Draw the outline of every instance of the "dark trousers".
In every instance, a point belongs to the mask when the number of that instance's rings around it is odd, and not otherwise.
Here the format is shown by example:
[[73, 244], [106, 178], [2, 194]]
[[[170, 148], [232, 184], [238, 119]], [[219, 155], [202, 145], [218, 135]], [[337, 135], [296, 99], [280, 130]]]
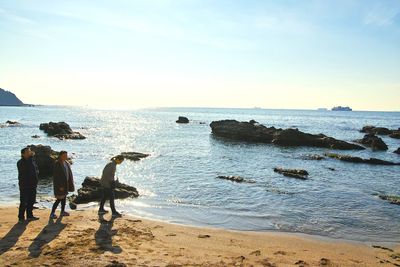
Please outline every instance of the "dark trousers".
[[36, 198], [36, 188], [20, 188], [20, 201], [18, 218], [21, 219], [25, 219], [25, 211], [28, 219], [29, 218], [33, 217], [33, 206], [35, 202]]
[[56, 210], [60, 202], [61, 204], [61, 212], [64, 212], [65, 211], [66, 201], [66, 197], [62, 198], [64, 199], [57, 199], [53, 205], [51, 213], [55, 213]]
[[110, 188], [103, 188], [103, 196], [100, 203], [100, 210], [104, 210], [104, 205], [107, 199], [109, 199], [110, 203], [110, 207], [113, 213], [115, 213], [116, 212], [114, 200], [115, 200], [115, 197], [114, 190]]

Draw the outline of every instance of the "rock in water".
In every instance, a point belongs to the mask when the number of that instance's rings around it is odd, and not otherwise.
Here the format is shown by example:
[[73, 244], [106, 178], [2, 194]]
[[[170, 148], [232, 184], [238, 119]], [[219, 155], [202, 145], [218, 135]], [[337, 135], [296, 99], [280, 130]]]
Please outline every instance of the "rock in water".
[[349, 143], [326, 136], [322, 134], [315, 135], [302, 132], [297, 129], [277, 129], [273, 127], [268, 128], [262, 125], [248, 122], [239, 122], [235, 120], [224, 120], [220, 121], [213, 121], [210, 125], [213, 135], [233, 140], [246, 142], [259, 143], [271, 143], [282, 146], [303, 146], [327, 148], [345, 150], [350, 150], [352, 149], [361, 150], [366, 148], [359, 145]]
[[67, 123], [63, 122], [57, 122], [59, 123], [54, 122], [51, 122], [47, 123], [41, 123], [39, 129], [44, 131], [48, 136], [52, 136], [61, 139], [59, 140], [68, 139], [83, 139], [87, 138], [78, 132], [74, 132]]
[[387, 200], [388, 201], [392, 204], [400, 205], [400, 196], [388, 195], [379, 195], [379, 198], [383, 200]]
[[280, 173], [281, 174], [285, 176], [294, 178], [301, 179], [305, 180], [309, 174], [306, 170], [296, 169], [290, 169], [278, 168], [274, 168], [274, 172]]
[[242, 177], [238, 176], [217, 176], [218, 179], [228, 180], [233, 182], [242, 183], [256, 183], [255, 181], [246, 179]]
[[124, 157], [125, 159], [134, 161], [138, 161], [151, 155], [137, 152], [122, 152], [120, 155]]
[[400, 155], [400, 146], [398, 149], [393, 152], [394, 153], [395, 153]]
[[362, 138], [364, 139], [356, 140], [356, 142], [368, 146], [372, 148], [372, 150], [376, 151], [380, 150], [378, 151], [388, 150], [388, 147], [383, 140], [379, 137], [373, 134], [367, 134]]
[[189, 119], [187, 117], [179, 116], [177, 121], [175, 122], [178, 123], [183, 123], [184, 124], [189, 123]]
[[[100, 183], [100, 179], [95, 177], [86, 177], [80, 189], [78, 189], [78, 195], [72, 195], [69, 199], [71, 203], [76, 204], [80, 204], [87, 203], [95, 201], [99, 201], [102, 197], [103, 192], [102, 187]], [[122, 183], [117, 183], [114, 191], [115, 193], [115, 198], [120, 199], [131, 197], [138, 197], [139, 194], [136, 188]]]
[[396, 163], [388, 161], [377, 159], [376, 158], [364, 159], [363, 158], [346, 155], [342, 155], [331, 153], [326, 153], [325, 156], [347, 162], [356, 163], [361, 163], [375, 165], [400, 165], [400, 163]]
[[19, 125], [20, 123], [16, 121], [12, 121], [8, 120], [7, 119], [6, 124], [13, 125]]
[[[52, 177], [53, 173], [54, 164], [58, 157], [59, 153], [59, 152], [52, 150], [50, 146], [38, 145], [29, 145], [30, 149], [35, 152], [35, 159], [38, 166], [39, 172], [39, 178], [45, 178]], [[69, 161], [72, 165], [72, 162], [69, 158]]]
[[370, 134], [383, 135], [389, 135], [389, 137], [397, 139], [400, 139], [400, 128], [396, 129], [390, 129], [383, 127], [368, 126], [364, 126], [360, 131], [361, 132]]
[[400, 129], [398, 130], [393, 130], [391, 134], [390, 133], [389, 137], [397, 139], [400, 139]]
[[323, 160], [326, 158], [317, 154], [306, 154], [308, 155], [303, 155], [302, 154], [301, 159], [308, 160], [316, 160], [318, 161]]

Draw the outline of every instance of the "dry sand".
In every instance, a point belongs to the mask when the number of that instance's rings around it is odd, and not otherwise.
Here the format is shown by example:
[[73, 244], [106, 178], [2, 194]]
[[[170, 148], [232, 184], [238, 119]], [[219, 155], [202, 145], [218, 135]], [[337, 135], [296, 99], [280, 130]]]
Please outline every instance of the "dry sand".
[[326, 240], [289, 234], [229, 231], [216, 229], [190, 227], [134, 218], [126, 216], [111, 221], [110, 214], [100, 218], [94, 210], [72, 211], [71, 216], [49, 221], [49, 210], [35, 210], [35, 215], [40, 217], [40, 220], [26, 224], [18, 224], [16, 218], [18, 210], [14, 207], [1, 207], [0, 212], [0, 266], [161, 266], [400, 266], [400, 246], [374, 248], [371, 244]]

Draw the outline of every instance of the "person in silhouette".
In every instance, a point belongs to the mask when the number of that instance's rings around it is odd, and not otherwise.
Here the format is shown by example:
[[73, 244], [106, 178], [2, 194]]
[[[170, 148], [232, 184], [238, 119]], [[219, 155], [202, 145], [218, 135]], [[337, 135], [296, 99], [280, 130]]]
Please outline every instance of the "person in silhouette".
[[103, 188], [103, 196], [101, 200], [99, 209], [98, 214], [104, 214], [108, 212], [104, 209], [104, 205], [107, 199], [109, 199], [113, 217], [121, 217], [121, 215], [115, 208], [115, 197], [114, 190], [118, 181], [115, 178], [116, 166], [120, 164], [124, 161], [124, 157], [120, 155], [119, 156], [113, 157], [109, 163], [104, 167], [102, 175], [100, 182]]
[[51, 219], [57, 219], [55, 212], [59, 204], [61, 203], [61, 211], [60, 216], [69, 216], [69, 213], [65, 211], [67, 193], [75, 191], [72, 171], [70, 165], [68, 161], [68, 153], [65, 151], [60, 151], [58, 159], [54, 166], [53, 177], [53, 181], [54, 193], [56, 200], [52, 208], [50, 216]]
[[33, 215], [33, 206], [35, 202], [36, 198], [37, 187], [38, 181], [38, 173], [39, 175], [38, 167], [34, 158], [35, 152], [31, 151], [29, 147], [26, 147], [21, 150], [21, 159], [17, 162], [18, 174], [19, 187], [20, 195], [20, 201], [18, 217], [20, 223], [24, 222], [25, 218], [25, 211], [26, 213], [26, 217], [29, 222], [40, 219], [34, 216]]

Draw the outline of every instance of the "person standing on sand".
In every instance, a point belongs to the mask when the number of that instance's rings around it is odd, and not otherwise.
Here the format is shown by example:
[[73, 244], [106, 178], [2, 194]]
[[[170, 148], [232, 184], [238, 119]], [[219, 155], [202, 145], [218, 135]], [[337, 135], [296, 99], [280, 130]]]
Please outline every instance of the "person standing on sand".
[[65, 211], [67, 193], [75, 191], [72, 171], [70, 165], [68, 161], [68, 153], [65, 151], [61, 151], [59, 154], [58, 159], [54, 166], [53, 177], [54, 194], [56, 198], [56, 200], [52, 208], [50, 216], [51, 219], [57, 219], [55, 212], [59, 204], [61, 203], [61, 211], [60, 216], [69, 216], [69, 213]]
[[98, 213], [103, 214], [108, 213], [108, 211], [104, 209], [104, 205], [107, 199], [109, 199], [113, 217], [121, 217], [122, 215], [118, 212], [116, 211], [115, 206], [114, 200], [115, 200], [114, 190], [116, 186], [115, 174], [116, 172], [116, 166], [120, 164], [124, 161], [124, 157], [120, 155], [119, 156], [113, 157], [109, 163], [104, 167], [102, 175], [100, 182], [103, 188], [103, 196], [101, 200], [99, 209]]
[[31, 151], [29, 147], [26, 147], [21, 150], [21, 159], [17, 162], [20, 197], [19, 213], [18, 216], [19, 222], [24, 222], [25, 218], [25, 211], [27, 216], [27, 220], [30, 221], [38, 220], [39, 218], [33, 216], [33, 206], [35, 202], [38, 181], [38, 177], [39, 171], [36, 162], [34, 158], [35, 152]]

